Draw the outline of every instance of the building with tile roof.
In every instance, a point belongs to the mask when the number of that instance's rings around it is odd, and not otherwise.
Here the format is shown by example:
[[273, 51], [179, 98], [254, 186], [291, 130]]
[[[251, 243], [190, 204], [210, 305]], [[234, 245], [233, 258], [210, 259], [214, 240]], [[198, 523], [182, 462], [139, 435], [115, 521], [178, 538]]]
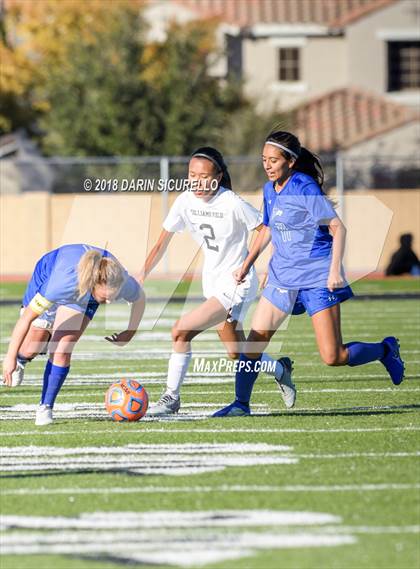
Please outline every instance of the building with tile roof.
[[223, 78], [234, 76], [243, 81], [247, 94], [255, 99], [260, 110], [286, 110], [331, 91], [353, 87], [379, 94], [409, 106], [420, 105], [420, 3], [416, 0], [149, 0], [149, 20], [152, 35], [163, 37], [165, 26], [173, 19], [183, 22], [194, 19], [215, 18], [219, 23], [219, 37], [227, 55], [216, 66], [213, 72]]
[[354, 88], [341, 88], [311, 99], [307, 102], [298, 106], [292, 113], [296, 132], [304, 145], [320, 153], [341, 150], [346, 150], [356, 145], [384, 135], [395, 129], [416, 124], [419, 119], [419, 114], [416, 110], [390, 100], [378, 95]]
[[197, 16], [203, 18], [217, 17], [229, 24], [240, 27], [250, 27], [260, 24], [286, 23], [291, 24], [318, 24], [331, 28], [342, 27], [377, 10], [396, 2], [398, 0], [175, 0], [179, 4], [196, 12]]
[[[149, 0], [152, 12], [151, 29], [159, 29], [162, 38], [165, 28], [172, 19], [182, 22], [212, 18], [218, 22], [218, 37], [227, 54], [212, 71], [222, 79], [233, 76], [243, 81], [246, 94], [254, 100], [259, 112], [287, 112], [292, 117], [290, 123], [305, 145], [321, 154], [340, 152], [349, 166], [347, 180], [352, 187], [376, 184], [383, 187], [398, 183], [412, 187], [419, 184], [414, 180], [420, 173], [420, 167], [412, 166], [419, 154], [420, 70], [420, 3], [416, 0], [164, 0]], [[381, 157], [388, 165], [373, 163], [362, 165], [362, 157]], [[397, 160], [398, 164], [386, 179], [382, 175]], [[412, 163], [407, 168], [406, 159]], [[402, 175], [404, 179], [395, 180]]]

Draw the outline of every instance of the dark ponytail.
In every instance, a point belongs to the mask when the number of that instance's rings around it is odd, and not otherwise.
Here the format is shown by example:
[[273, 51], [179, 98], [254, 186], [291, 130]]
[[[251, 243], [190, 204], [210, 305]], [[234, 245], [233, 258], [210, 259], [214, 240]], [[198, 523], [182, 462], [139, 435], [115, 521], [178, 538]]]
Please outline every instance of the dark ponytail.
[[230, 175], [227, 166], [222, 155], [216, 148], [210, 147], [201, 147], [194, 151], [190, 158], [196, 157], [200, 158], [204, 158], [212, 162], [216, 169], [217, 169], [217, 173], [222, 173], [222, 177], [220, 183], [220, 185], [228, 189], [232, 190], [232, 184]]
[[312, 177], [319, 185], [322, 188], [324, 181], [324, 172], [318, 156], [311, 152], [300, 144], [299, 139], [294, 135], [285, 131], [272, 131], [267, 137], [265, 142], [272, 142], [278, 144], [285, 148], [279, 148], [280, 151], [287, 160], [295, 159], [295, 163], [292, 167], [292, 170], [306, 174]]

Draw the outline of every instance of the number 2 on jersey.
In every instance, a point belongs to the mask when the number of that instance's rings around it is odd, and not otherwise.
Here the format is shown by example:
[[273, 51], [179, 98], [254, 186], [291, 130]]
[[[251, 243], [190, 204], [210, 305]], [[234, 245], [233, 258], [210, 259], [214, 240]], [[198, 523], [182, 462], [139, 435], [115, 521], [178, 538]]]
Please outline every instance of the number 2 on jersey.
[[218, 245], [214, 244], [211, 243], [212, 239], [214, 241], [216, 239], [213, 227], [209, 224], [201, 224], [199, 228], [201, 229], [199, 230], [209, 230], [210, 234], [211, 235], [204, 235], [204, 238], [206, 242], [208, 248], [217, 252], [219, 251], [219, 249]]

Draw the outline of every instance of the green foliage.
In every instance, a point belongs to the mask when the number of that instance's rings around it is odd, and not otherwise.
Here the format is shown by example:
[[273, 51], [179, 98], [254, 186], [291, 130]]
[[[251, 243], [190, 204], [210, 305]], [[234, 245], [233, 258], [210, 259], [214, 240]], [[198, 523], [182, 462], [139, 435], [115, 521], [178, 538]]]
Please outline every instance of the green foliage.
[[139, 30], [139, 20], [122, 12], [109, 28], [96, 34], [91, 41], [80, 41], [77, 37], [68, 44], [69, 57], [62, 66], [53, 66], [45, 81], [38, 89], [38, 97], [47, 101], [49, 109], [40, 122], [44, 135], [42, 141], [46, 154], [74, 155], [133, 155], [143, 150], [136, 136], [143, 115], [140, 111], [143, 106], [141, 102], [147, 98], [147, 86], [140, 80], [138, 70], [142, 46]]
[[210, 61], [220, 55], [214, 42], [214, 23], [200, 21], [181, 26], [172, 24], [165, 42], [146, 44], [144, 39], [146, 28], [137, 2], [122, 1], [105, 6], [95, 0], [57, 2], [46, 0], [29, 8], [27, 4], [17, 1], [15, 9], [6, 13], [5, 32], [0, 44], [9, 64], [2, 71], [1, 101], [7, 104], [8, 111], [0, 119], [0, 128], [7, 132], [21, 126], [37, 134], [45, 154], [66, 156], [188, 154], [201, 144], [224, 145], [228, 154], [233, 152], [227, 143], [231, 115], [245, 111], [255, 125], [256, 117], [250, 103], [243, 97], [241, 84], [222, 80], [212, 75]]
[[209, 58], [215, 49], [212, 41], [213, 29], [209, 24], [208, 28], [201, 22], [182, 27], [177, 25], [171, 26], [166, 42], [147, 47], [144, 58], [146, 65], [143, 76], [152, 88], [159, 137], [158, 144], [154, 146], [153, 152], [171, 155], [188, 154], [198, 146], [204, 144], [217, 144], [220, 140], [222, 131], [224, 132], [227, 118], [235, 109], [249, 106], [242, 95], [240, 85], [227, 82], [223, 84], [209, 73]]

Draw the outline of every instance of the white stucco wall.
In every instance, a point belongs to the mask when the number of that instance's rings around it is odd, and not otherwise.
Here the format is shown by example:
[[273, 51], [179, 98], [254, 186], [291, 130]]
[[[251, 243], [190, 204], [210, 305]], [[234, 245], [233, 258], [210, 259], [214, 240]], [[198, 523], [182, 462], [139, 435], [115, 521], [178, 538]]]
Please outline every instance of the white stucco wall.
[[383, 94], [387, 89], [387, 40], [398, 39], [420, 39], [420, 3], [415, 0], [403, 0], [383, 9], [378, 10], [348, 26], [346, 31], [348, 50], [348, 72], [349, 82], [356, 86]]

